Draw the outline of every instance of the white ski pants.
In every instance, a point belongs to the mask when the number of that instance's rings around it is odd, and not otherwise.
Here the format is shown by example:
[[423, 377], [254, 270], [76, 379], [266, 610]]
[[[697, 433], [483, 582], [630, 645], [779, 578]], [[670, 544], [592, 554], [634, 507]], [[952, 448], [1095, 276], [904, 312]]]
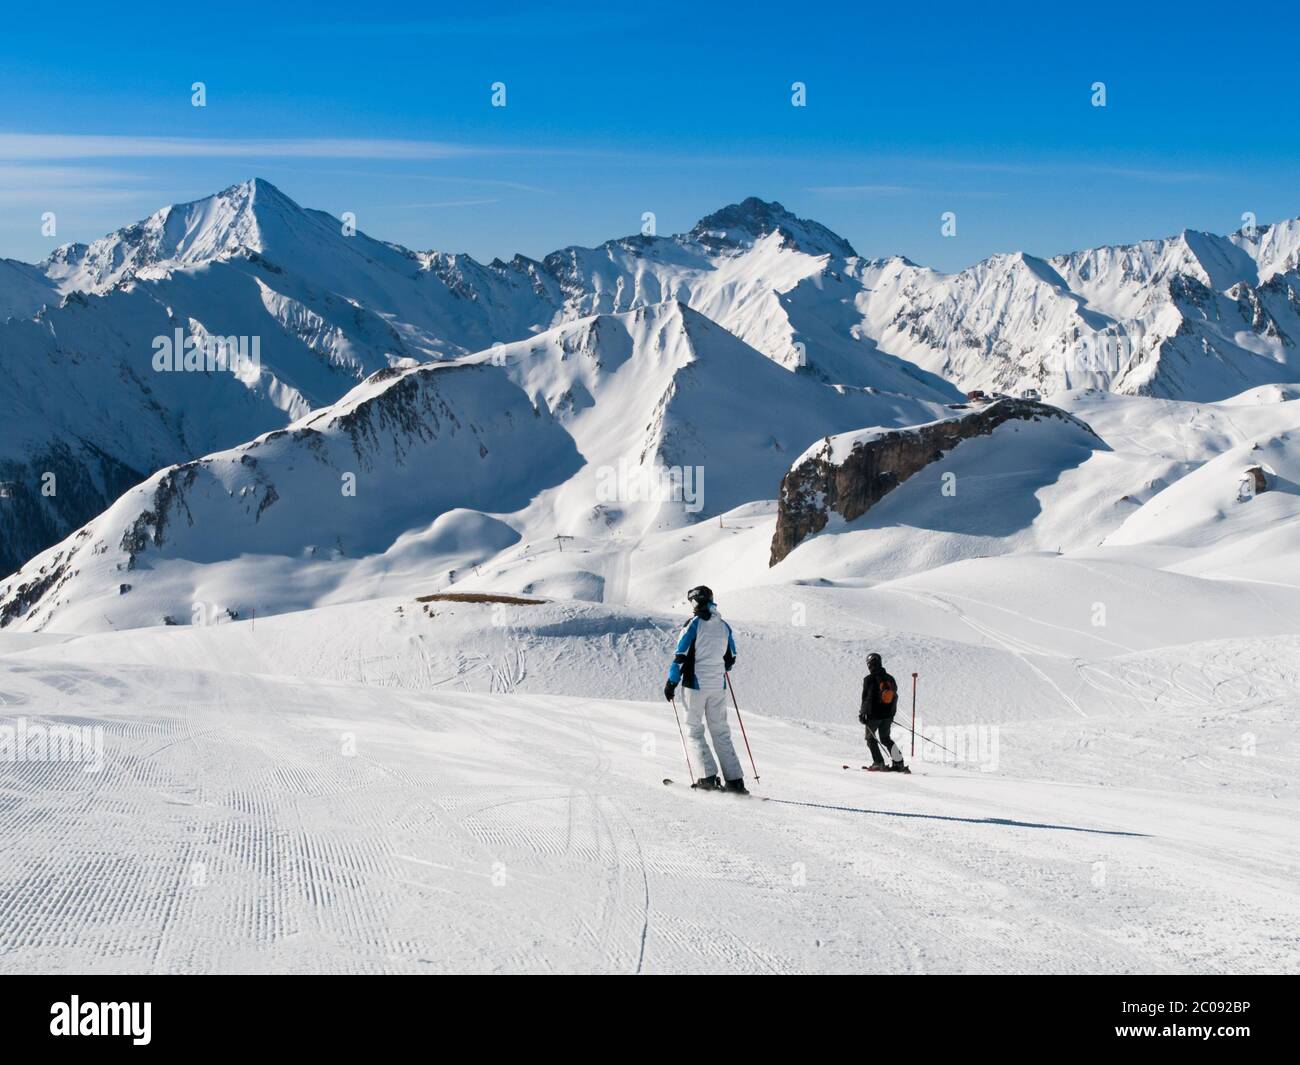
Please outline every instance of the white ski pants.
[[698, 777], [716, 776], [718, 768], [705, 736], [706, 723], [725, 780], [743, 780], [743, 771], [733, 745], [728, 719], [728, 690], [702, 690], [684, 688], [687, 728], [694, 752]]

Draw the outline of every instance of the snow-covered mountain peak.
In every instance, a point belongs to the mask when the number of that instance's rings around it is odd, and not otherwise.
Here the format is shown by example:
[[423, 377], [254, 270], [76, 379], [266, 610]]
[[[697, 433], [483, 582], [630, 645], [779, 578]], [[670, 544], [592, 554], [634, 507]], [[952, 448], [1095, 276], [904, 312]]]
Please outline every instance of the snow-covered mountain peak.
[[145, 219], [86, 245], [63, 245], [43, 263], [46, 273], [65, 290], [104, 292], [123, 282], [166, 275], [169, 270], [196, 266], [236, 256], [261, 256], [282, 267], [287, 264], [309, 275], [321, 261], [340, 256], [409, 258], [409, 254], [356, 233], [346, 234], [342, 222], [325, 212], [303, 209], [272, 184], [256, 177], [194, 201], [163, 207]]
[[[817, 438], [865, 424], [898, 425], [933, 420], [943, 408], [902, 394], [834, 387], [783, 368], [684, 302], [672, 299], [618, 313], [594, 315], [456, 360], [375, 371], [335, 402], [236, 447], [168, 467], [120, 496], [106, 512], [0, 584], [0, 622], [41, 629], [70, 606], [79, 618], [102, 618], [105, 601], [113, 602], [112, 624], [147, 625], [186, 614], [190, 603], [216, 601], [243, 613], [243, 604], [254, 604], [259, 616], [286, 607], [258, 590], [261, 564], [288, 575], [296, 606], [308, 605], [322, 594], [348, 596], [349, 568], [324, 566], [323, 551], [381, 573], [408, 545], [439, 537], [431, 524], [458, 507], [474, 511], [506, 540], [594, 534], [638, 537], [656, 529], [683, 526], [772, 496], [790, 461]], [[580, 581], [584, 597], [603, 598], [602, 580], [590, 573]], [[233, 577], [217, 594], [210, 583], [221, 570]], [[255, 554], [264, 560], [247, 569], [235, 560]], [[439, 573], [443, 559], [420, 561]]]
[[995, 254], [970, 268], [972, 273], [1001, 276], [1022, 277], [1027, 280], [1037, 281], [1056, 289], [1067, 290], [1069, 286], [1055, 267], [1046, 260], [1022, 251]]
[[849, 242], [818, 222], [799, 218], [774, 201], [764, 201], [756, 197], [748, 197], [739, 203], [728, 205], [702, 218], [685, 236], [719, 254], [748, 248], [758, 240], [774, 232], [781, 232], [784, 245], [812, 255], [830, 255], [842, 258], [857, 257]]
[[1228, 239], [1252, 258], [1257, 264], [1259, 283], [1266, 283], [1278, 274], [1300, 270], [1300, 218], [1292, 218], [1268, 225], [1256, 227], [1252, 230], [1244, 229], [1233, 233]]
[[[773, 202], [751, 197], [713, 211], [688, 232], [664, 237], [635, 235], [590, 247], [568, 246], [536, 260], [519, 256], [483, 265], [465, 253], [415, 252], [365, 236], [349, 218], [301, 207], [270, 183], [255, 177], [193, 202], [171, 206], [90, 244], [64, 244], [39, 267], [0, 260], [0, 357], [12, 356], [0, 383], [0, 409], [22, 414], [23, 431], [0, 440], [0, 480], [33, 493], [34, 509], [0, 508], [0, 570], [15, 567], [92, 517], [148, 471], [228, 447], [329, 404], [378, 368], [459, 358], [513, 344], [537, 346], [525, 390], [572, 425], [617, 374], [626, 390], [599, 403], [612, 439], [626, 437], [629, 420], [648, 428], [635, 436], [638, 455], [686, 455], [690, 431], [671, 432], [683, 396], [702, 380], [726, 403], [743, 392], [753, 420], [796, 376], [888, 397], [883, 421], [900, 422], [920, 404], [954, 402], [972, 388], [1016, 393], [1086, 387], [1209, 400], [1295, 379], [1294, 352], [1300, 333], [1300, 219], [1220, 237], [1198, 231], [1041, 259], [1021, 252], [995, 256], [948, 275], [898, 257], [861, 260], [843, 238]], [[178, 324], [195, 337], [232, 337], [261, 345], [261, 377], [157, 375], [150, 359], [158, 337], [172, 337]], [[33, 486], [64, 448], [70, 456], [60, 481], [95, 487], [48, 502]], [[801, 415], [781, 439], [784, 446], [812, 422]], [[641, 409], [641, 392], [664, 402], [664, 411]], [[777, 365], [780, 377], [753, 363], [755, 351]], [[67, 366], [76, 364], [78, 389], [68, 389]], [[107, 454], [112, 476], [99, 475]]]
[[89, 247], [86, 243], [70, 242], [57, 246], [40, 265], [48, 271], [61, 266], [75, 265], [83, 259]]
[[1224, 292], [1239, 280], [1245, 280], [1252, 284], [1256, 283], [1258, 276], [1257, 264], [1249, 253], [1229, 239], [1207, 232], [1187, 229], [1180, 234], [1175, 243], [1185, 250], [1177, 265], [1184, 272], [1195, 277], [1216, 292]]
[[293, 203], [264, 181], [252, 179], [190, 203], [165, 206], [143, 220], [109, 234], [87, 245], [66, 245], [56, 250], [44, 263], [48, 274], [66, 290], [105, 291], [124, 281], [131, 280], [163, 264], [191, 265], [222, 257], [238, 249], [261, 251], [262, 241], [258, 216], [269, 208], [283, 212]]

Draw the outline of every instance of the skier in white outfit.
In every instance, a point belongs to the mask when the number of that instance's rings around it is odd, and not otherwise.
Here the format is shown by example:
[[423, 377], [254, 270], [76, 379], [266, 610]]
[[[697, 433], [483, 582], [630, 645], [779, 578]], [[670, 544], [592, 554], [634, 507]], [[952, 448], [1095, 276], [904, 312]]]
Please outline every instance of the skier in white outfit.
[[[694, 615], [684, 626], [676, 646], [665, 689], [665, 698], [672, 700], [679, 682], [684, 686], [687, 727], [702, 773], [694, 786], [708, 790], [724, 789], [738, 794], [747, 794], [740, 761], [734, 749], [728, 720], [726, 678], [736, 659], [736, 647], [730, 626], [719, 616], [712, 591], [704, 585], [688, 591], [687, 598], [694, 604]], [[706, 723], [717, 757], [716, 762], [705, 735]], [[725, 781], [725, 787], [718, 779], [718, 761]]]

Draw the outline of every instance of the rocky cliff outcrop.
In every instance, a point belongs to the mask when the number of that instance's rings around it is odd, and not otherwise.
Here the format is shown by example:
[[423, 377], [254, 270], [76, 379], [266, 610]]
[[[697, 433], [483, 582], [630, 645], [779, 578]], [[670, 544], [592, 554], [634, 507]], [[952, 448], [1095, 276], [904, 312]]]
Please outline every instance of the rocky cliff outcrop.
[[870, 429], [827, 437], [804, 453], [784, 477], [780, 491], [776, 526], [771, 547], [769, 566], [779, 564], [800, 542], [824, 529], [832, 512], [850, 522], [860, 517], [890, 491], [967, 439], [989, 435], [1007, 421], [1057, 419], [1073, 424], [1095, 437], [1090, 427], [1060, 409], [1032, 400], [1004, 398], [954, 409], [952, 418], [898, 430]]

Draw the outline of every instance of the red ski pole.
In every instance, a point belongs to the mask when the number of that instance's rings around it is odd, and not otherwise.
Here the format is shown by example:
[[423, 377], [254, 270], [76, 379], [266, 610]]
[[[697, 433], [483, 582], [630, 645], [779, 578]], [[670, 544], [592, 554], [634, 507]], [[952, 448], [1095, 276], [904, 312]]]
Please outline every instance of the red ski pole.
[[756, 782], [760, 782], [760, 778], [758, 774], [743, 722], [743, 718], [739, 709], [734, 690], [734, 687], [730, 681], [729, 672], [723, 674], [724, 675], [728, 689], [731, 695], [746, 747], [748, 756], [751, 762], [751, 767], [754, 773], [754, 778]]
[[912, 734], [911, 743], [911, 756], [914, 760], [915, 754], [915, 741], [916, 735], [915, 731], [916, 715], [916, 694], [918, 673], [913, 671], [912, 676], [913, 681], [912, 702], [912, 726], [911, 730]]
[[679, 715], [674, 696], [671, 699], [678, 728], [688, 769], [688, 782], [693, 785], [695, 781], [693, 774], [693, 767], [691, 763]]

